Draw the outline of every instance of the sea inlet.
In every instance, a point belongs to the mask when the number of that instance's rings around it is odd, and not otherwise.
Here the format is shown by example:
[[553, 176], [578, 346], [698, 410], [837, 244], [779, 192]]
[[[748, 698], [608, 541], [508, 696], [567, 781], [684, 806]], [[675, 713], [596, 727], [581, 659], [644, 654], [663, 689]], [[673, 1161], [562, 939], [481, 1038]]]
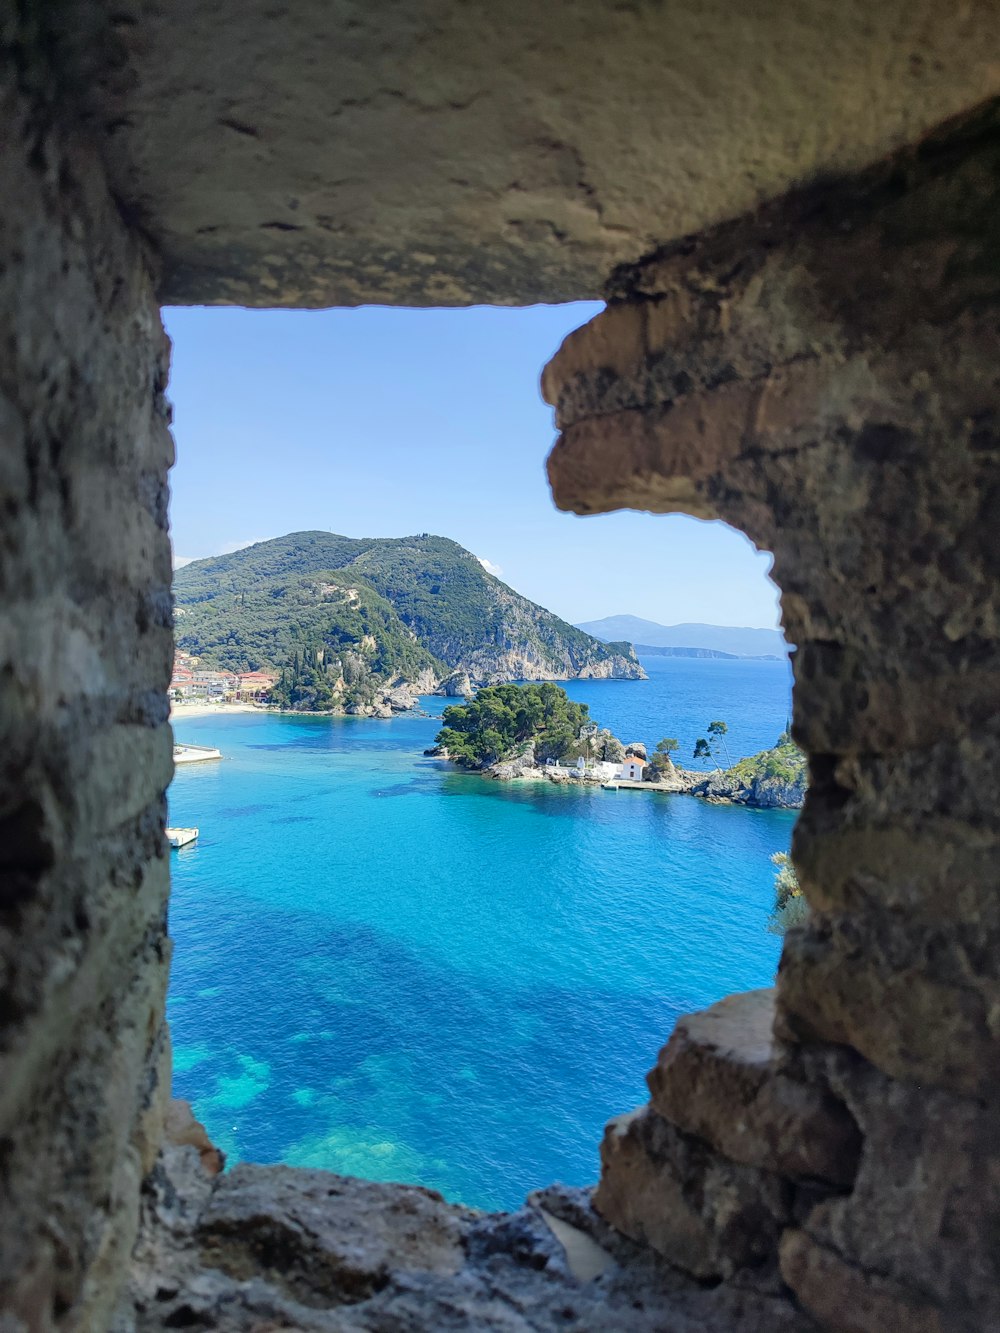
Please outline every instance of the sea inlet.
[[[170, 823], [200, 828], [199, 842], [172, 854], [171, 932], [175, 942], [169, 1009], [175, 1052], [174, 1094], [188, 1099], [230, 1161], [278, 1162], [437, 1187], [448, 1199], [486, 1208], [516, 1208], [530, 1189], [555, 1180], [584, 1185], [598, 1176], [597, 1147], [605, 1120], [645, 1100], [644, 1076], [678, 1016], [736, 990], [772, 984], [781, 943], [766, 927], [773, 900], [771, 853], [788, 848], [795, 813], [710, 805], [688, 796], [645, 796], [539, 783], [496, 784], [426, 757], [444, 700], [427, 698], [428, 717], [405, 715], [388, 721], [244, 714], [186, 719], [175, 726], [179, 741], [219, 746], [223, 762], [179, 769], [170, 792]], [[790, 681], [787, 663], [649, 658], [647, 682], [571, 682], [567, 689], [625, 741], [679, 737], [682, 762], [711, 718], [727, 719], [733, 760], [773, 743], [788, 718]]]

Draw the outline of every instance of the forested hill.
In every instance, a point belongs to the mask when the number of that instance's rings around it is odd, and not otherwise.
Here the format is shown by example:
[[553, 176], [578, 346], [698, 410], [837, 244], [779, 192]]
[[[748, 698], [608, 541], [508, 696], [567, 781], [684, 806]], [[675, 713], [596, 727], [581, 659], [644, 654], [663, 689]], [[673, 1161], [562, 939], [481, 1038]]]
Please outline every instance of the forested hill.
[[194, 562], [175, 572], [176, 634], [178, 644], [211, 665], [232, 669], [284, 668], [304, 653], [330, 660], [346, 651], [358, 657], [381, 679], [412, 679], [429, 668], [440, 678], [453, 671], [467, 672], [474, 681], [588, 677], [640, 678], [644, 674], [629, 644], [603, 643], [521, 596], [486, 570], [474, 555], [449, 539], [426, 534], [395, 539], [352, 539], [323, 531], [294, 533], [226, 555]]

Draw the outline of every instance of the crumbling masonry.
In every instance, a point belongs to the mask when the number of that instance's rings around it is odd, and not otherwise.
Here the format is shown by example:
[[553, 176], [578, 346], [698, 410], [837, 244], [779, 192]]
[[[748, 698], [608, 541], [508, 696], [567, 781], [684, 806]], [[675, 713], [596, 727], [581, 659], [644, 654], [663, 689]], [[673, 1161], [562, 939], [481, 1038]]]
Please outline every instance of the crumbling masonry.
[[[181, 3], [20, 2], [1, 10], [3, 129], [0, 175], [0, 1328], [9, 1333], [158, 1330], [846, 1330], [963, 1333], [1000, 1327], [1000, 153], [1000, 6], [776, 2], [739, 15], [729, 5], [580, 3], [570, 23], [536, 4]], [[169, 1099], [167, 861], [162, 828], [171, 757], [166, 695], [172, 649], [167, 480], [172, 451], [160, 301], [293, 305], [561, 300], [605, 293], [608, 308], [567, 340], [543, 374], [561, 433], [548, 465], [557, 504], [584, 514], [624, 507], [724, 518], [774, 554], [786, 633], [796, 645], [794, 734], [809, 754], [811, 781], [793, 852], [813, 915], [786, 940], [776, 991], [734, 996], [678, 1025], [649, 1075], [651, 1103], [609, 1124], [597, 1191], [541, 1190], [514, 1216], [473, 1214], [422, 1191], [281, 1168], [242, 1167], [221, 1177], [205, 1135]]]

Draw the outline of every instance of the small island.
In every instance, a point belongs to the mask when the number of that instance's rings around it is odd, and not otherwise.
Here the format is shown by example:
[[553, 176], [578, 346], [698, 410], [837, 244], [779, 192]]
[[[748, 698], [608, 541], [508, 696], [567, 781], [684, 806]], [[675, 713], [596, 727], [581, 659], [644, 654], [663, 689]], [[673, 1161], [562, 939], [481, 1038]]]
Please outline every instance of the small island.
[[786, 730], [771, 748], [723, 767], [719, 761], [726, 752], [726, 723], [713, 720], [694, 744], [692, 757], [716, 760], [716, 768], [709, 772], [681, 768], [672, 760], [680, 745], [676, 738], [663, 738], [649, 757], [645, 743], [625, 743], [591, 719], [588, 706], [571, 701], [564, 690], [550, 682], [537, 684], [507, 684], [481, 689], [471, 701], [445, 708], [434, 749], [426, 752], [496, 780], [533, 779], [694, 795], [711, 802], [737, 803], [758, 808], [793, 809], [802, 806], [807, 782], [806, 760]]

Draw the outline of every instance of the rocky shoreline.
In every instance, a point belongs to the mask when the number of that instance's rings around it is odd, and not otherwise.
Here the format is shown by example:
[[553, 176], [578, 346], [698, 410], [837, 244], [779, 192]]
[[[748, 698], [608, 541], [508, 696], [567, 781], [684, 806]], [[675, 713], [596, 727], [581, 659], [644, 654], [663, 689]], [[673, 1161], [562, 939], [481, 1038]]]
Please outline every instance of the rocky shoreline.
[[[803, 805], [807, 781], [804, 761], [789, 774], [770, 773], [768, 759], [788, 748], [780, 743], [770, 750], [740, 761], [729, 769], [708, 772], [683, 769], [668, 761], [658, 776], [626, 784], [635, 789], [648, 787], [651, 792], [692, 795], [711, 803], [738, 804], [760, 809], [799, 809]], [[599, 787], [615, 781], [612, 771], [618, 764], [603, 764], [579, 773], [567, 768], [536, 764], [533, 752], [529, 750], [520, 755], [495, 762], [478, 771], [480, 776], [493, 781], [546, 781], [556, 785], [576, 785]], [[645, 745], [633, 743], [623, 747], [626, 754], [645, 758]], [[436, 747], [425, 754], [447, 759], [447, 753]]]
[[425, 670], [414, 680], [399, 679], [377, 686], [371, 702], [350, 704], [345, 707], [322, 709], [273, 709], [286, 713], [319, 716], [356, 716], [387, 719], [399, 713], [418, 710], [420, 695], [435, 695], [453, 699], [469, 698], [485, 686], [529, 680], [605, 679], [646, 679], [646, 673], [638, 662], [621, 655], [616, 655], [600, 662], [584, 664], [575, 674], [541, 675], [541, 663], [529, 662], [520, 657], [511, 660], [511, 670], [522, 674], [511, 674], [505, 669], [494, 669], [473, 675], [463, 666], [442, 677], [430, 670]]

